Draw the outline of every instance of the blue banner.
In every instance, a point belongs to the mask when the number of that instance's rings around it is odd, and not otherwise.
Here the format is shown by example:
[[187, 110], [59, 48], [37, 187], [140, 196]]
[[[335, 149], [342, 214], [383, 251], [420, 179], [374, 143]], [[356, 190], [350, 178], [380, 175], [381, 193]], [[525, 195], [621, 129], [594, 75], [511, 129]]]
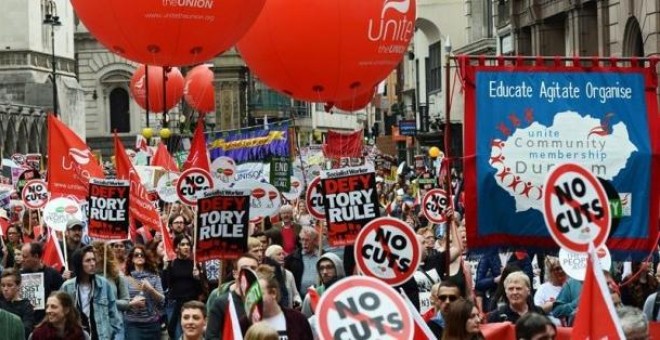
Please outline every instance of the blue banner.
[[570, 162], [580, 164], [602, 179], [609, 181], [620, 195], [621, 223], [613, 231], [608, 245], [614, 255], [637, 251], [641, 254], [651, 248], [657, 235], [657, 192], [653, 193], [653, 188], [657, 186], [657, 172], [653, 162], [654, 146], [650, 129], [656, 123], [657, 105], [647, 103], [645, 72], [595, 72], [557, 71], [543, 72], [491, 70], [485, 67], [475, 71], [472, 92], [466, 96], [474, 99], [474, 103], [466, 103], [466, 183], [467, 198], [472, 200], [467, 219], [477, 227], [468, 232], [476, 248], [500, 247], [510, 245], [533, 247], [554, 247], [543, 218], [543, 185], [547, 174], [555, 165]]
[[226, 156], [231, 158], [238, 163], [254, 161], [264, 161], [273, 156], [289, 157], [290, 153], [289, 146], [289, 138], [288, 124], [273, 124], [270, 129], [259, 129], [241, 130], [210, 133], [207, 137], [211, 160], [222, 156]]

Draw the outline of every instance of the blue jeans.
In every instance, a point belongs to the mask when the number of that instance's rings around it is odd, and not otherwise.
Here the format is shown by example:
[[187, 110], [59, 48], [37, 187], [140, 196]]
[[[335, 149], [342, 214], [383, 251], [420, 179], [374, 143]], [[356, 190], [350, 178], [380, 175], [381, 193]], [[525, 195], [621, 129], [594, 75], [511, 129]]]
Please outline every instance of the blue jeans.
[[153, 339], [161, 339], [161, 329], [160, 320], [150, 322], [133, 322], [125, 321], [124, 325], [125, 327], [125, 339], [128, 340]]

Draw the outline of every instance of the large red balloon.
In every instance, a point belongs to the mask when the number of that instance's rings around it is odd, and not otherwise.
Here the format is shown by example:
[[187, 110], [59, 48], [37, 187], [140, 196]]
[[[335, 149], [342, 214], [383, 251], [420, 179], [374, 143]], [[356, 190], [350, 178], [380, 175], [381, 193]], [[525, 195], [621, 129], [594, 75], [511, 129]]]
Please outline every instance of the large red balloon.
[[[163, 94], [163, 68], [158, 66], [153, 66], [149, 65], [148, 69], [149, 103], [149, 110], [152, 112], [163, 112], [163, 95], [165, 95], [166, 105], [165, 109], [168, 110], [175, 106], [181, 99], [183, 95], [183, 89], [184, 79], [179, 69], [173, 66], [167, 74], [166, 90]], [[142, 108], [146, 110], [147, 96], [147, 85], [145, 73], [145, 65], [140, 65], [136, 70], [131, 79], [130, 86], [131, 93], [136, 101]]]
[[362, 109], [368, 105], [372, 100], [374, 96], [375, 92], [375, 88], [373, 88], [366, 92], [356, 95], [352, 98], [348, 98], [340, 101], [334, 102], [335, 107], [344, 111], [351, 111], [349, 112], [356, 111]]
[[176, 66], [196, 64], [210, 59], [220, 54], [234, 45], [252, 24], [262, 10], [265, 0], [76, 0], [70, 0], [76, 13], [93, 36], [109, 50], [131, 60], [149, 65]]
[[208, 67], [210, 66], [205, 64], [203, 65], [199, 65], [190, 70], [186, 75], [184, 89], [184, 98], [189, 105], [199, 112], [203, 113], [207, 113], [215, 111], [215, 89], [213, 85], [214, 75], [213, 71]]
[[366, 92], [369, 87], [385, 78], [397, 65], [406, 51], [414, 32], [416, 12], [416, 0], [295, 0], [268, 0], [260, 16], [237, 45], [239, 51], [252, 71], [268, 86], [300, 100], [327, 102], [350, 98], [356, 93]]

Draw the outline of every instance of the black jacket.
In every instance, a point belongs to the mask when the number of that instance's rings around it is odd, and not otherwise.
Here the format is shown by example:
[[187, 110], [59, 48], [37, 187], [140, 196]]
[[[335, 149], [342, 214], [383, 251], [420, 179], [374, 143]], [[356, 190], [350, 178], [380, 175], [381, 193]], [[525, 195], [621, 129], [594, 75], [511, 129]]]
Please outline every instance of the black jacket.
[[[286, 322], [286, 329], [288, 340], [309, 340], [313, 339], [313, 335], [310, 324], [305, 316], [301, 313], [292, 309], [286, 308], [281, 308]], [[251, 324], [246, 315], [240, 319], [241, 329], [244, 336], [251, 325]]]
[[[0, 308], [20, 317], [22, 322], [24, 326], [26, 338], [32, 331], [35, 325], [35, 316], [33, 307], [28, 299], [24, 299], [17, 301], [7, 301], [0, 296]], [[12, 340], [18, 340], [17, 338]]]
[[289, 255], [285, 258], [285, 265], [284, 263], [285, 268], [289, 270], [293, 274], [298, 292], [301, 288], [301, 282], [303, 274], [304, 268], [304, 264], [302, 258], [302, 250], [299, 248], [293, 253]]

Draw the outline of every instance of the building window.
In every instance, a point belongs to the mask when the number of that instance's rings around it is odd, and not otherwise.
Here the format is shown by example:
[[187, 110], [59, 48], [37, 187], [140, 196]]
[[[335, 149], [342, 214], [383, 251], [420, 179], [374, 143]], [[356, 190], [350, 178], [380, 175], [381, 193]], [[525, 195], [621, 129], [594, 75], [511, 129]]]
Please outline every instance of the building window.
[[122, 88], [116, 88], [111, 91], [109, 98], [110, 102], [110, 132], [114, 132], [115, 130], [120, 133], [125, 132], [130, 132], [130, 117], [129, 96], [127, 91]]
[[441, 86], [442, 52], [442, 45], [441, 41], [437, 41], [439, 42], [434, 43], [429, 46], [429, 54], [427, 72], [428, 72], [427, 79], [427, 89], [429, 93], [441, 91]]

